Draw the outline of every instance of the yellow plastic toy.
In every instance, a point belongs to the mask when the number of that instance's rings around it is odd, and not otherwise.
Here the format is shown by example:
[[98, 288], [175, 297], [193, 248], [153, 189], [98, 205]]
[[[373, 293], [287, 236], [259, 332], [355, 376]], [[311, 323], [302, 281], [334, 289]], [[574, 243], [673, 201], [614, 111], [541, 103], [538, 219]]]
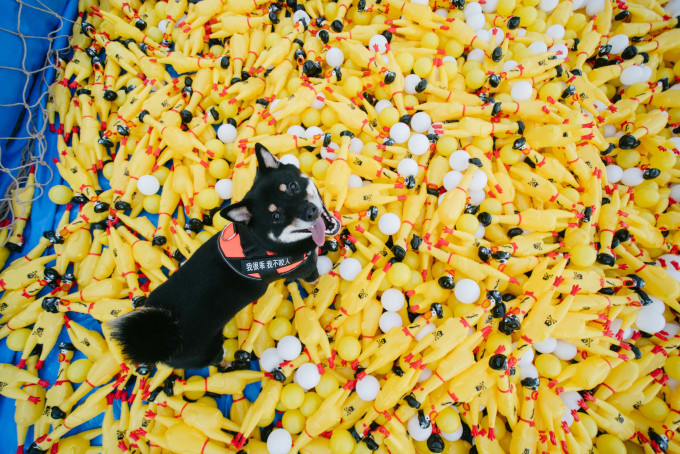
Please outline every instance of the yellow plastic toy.
[[[105, 3], [82, 2], [73, 29], [71, 61], [56, 60], [56, 81], [47, 100], [49, 128], [58, 135], [56, 168], [65, 183], [49, 192], [55, 204], [80, 203], [77, 216], [69, 209], [32, 250], [0, 272], [0, 335], [22, 358], [0, 374], [14, 378], [0, 392], [18, 400], [15, 414], [19, 444], [31, 424], [37, 441], [28, 452], [99, 452], [88, 441], [100, 434], [105, 452], [275, 452], [256, 428], [270, 425], [278, 409], [291, 436], [292, 452], [468, 452], [471, 439], [460, 440], [464, 421], [479, 452], [678, 452], [677, 366], [680, 229], [676, 129], [680, 123], [678, 28], [671, 2], [517, 2], [430, 4], [402, 0], [274, 3], [263, 0], [149, 2], [113, 0]], [[131, 310], [225, 224], [214, 211], [223, 199], [242, 200], [258, 170], [251, 151], [259, 142], [312, 177], [326, 206], [347, 228], [319, 249], [319, 281], [314, 285], [277, 283], [224, 328], [226, 361], [239, 349], [261, 355], [288, 334], [299, 338], [303, 352], [272, 373], [237, 371], [173, 379], [167, 366], [133, 371], [106, 337], [68, 318], [73, 311], [103, 323]], [[21, 247], [35, 184], [32, 170], [13, 195], [14, 231], [0, 231], [0, 264]], [[62, 327], [87, 358], [69, 366], [73, 352], [64, 346], [57, 381], [45, 392], [35, 374], [56, 344]], [[364, 402], [352, 389], [367, 372], [380, 381], [376, 399]], [[310, 362], [319, 370], [319, 385], [305, 393], [297, 383], [300, 367]], [[69, 429], [104, 412], [103, 428], [62, 439]], [[222, 415], [207, 392], [234, 395], [230, 415]], [[144, 195], [136, 184], [150, 174], [163, 186], [158, 194]], [[339, 262], [350, 257], [360, 263], [353, 281], [340, 276]], [[263, 379], [264, 391], [252, 405], [243, 395], [245, 385]], [[400, 226], [390, 236], [380, 218], [388, 212], [399, 217]], [[468, 278], [480, 288], [474, 303], [462, 304]], [[214, 130], [222, 123], [235, 127], [235, 137], [220, 136]], [[390, 317], [404, 326], [384, 333], [379, 329]], [[114, 419], [113, 400], [121, 400], [120, 417]]]

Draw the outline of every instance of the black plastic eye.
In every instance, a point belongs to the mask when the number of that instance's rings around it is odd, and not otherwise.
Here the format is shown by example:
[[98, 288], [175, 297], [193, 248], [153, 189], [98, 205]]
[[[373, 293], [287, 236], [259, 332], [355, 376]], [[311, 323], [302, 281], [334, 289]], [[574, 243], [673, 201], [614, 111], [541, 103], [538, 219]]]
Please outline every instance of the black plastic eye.
[[563, 92], [561, 96], [561, 98], [565, 98], [570, 96], [574, 94], [575, 92], [576, 91], [574, 86], [573, 85], [569, 85]]
[[317, 35], [321, 40], [324, 44], [327, 44], [329, 40], [330, 36], [328, 31], [326, 30], [320, 30]]
[[69, 351], [75, 351], [76, 350], [73, 344], [66, 342], [61, 342], [57, 345], [60, 350]]
[[334, 20], [331, 24], [331, 26], [332, 30], [338, 33], [342, 32], [343, 28], [343, 23], [339, 20]]
[[620, 229], [615, 232], [614, 237], [616, 239], [620, 242], [626, 242], [630, 240], [631, 238], [630, 232], [626, 229]]
[[515, 315], [510, 315], [504, 317], [499, 324], [498, 330], [504, 334], [509, 335], [513, 332], [521, 329], [521, 323]]
[[453, 289], [455, 286], [454, 280], [452, 276], [447, 274], [443, 276], [438, 279], [438, 284], [444, 289]]
[[495, 74], [491, 74], [488, 79], [490, 86], [495, 88], [498, 87], [501, 81], [501, 77], [499, 75]]
[[490, 249], [483, 246], [480, 246], [478, 250], [478, 256], [483, 262], [487, 262], [490, 258], [492, 253]]
[[624, 134], [619, 140], [619, 148], [624, 149], [631, 149], [637, 147], [640, 143], [640, 141], [635, 138], [635, 136], [628, 134]]
[[439, 453], [443, 452], [445, 448], [445, 444], [442, 438], [439, 434], [433, 433], [427, 440], [427, 446], [431, 453]]
[[626, 10], [620, 12], [613, 18], [617, 21], [621, 21], [625, 20], [630, 16], [630, 12]]
[[645, 169], [643, 173], [643, 179], [647, 180], [651, 180], [658, 177], [659, 176], [661, 172], [658, 168], [649, 168]]
[[426, 89], [427, 85], [428, 84], [427, 79], [423, 79], [416, 85], [415, 90], [417, 93], [421, 93]]
[[114, 101], [116, 100], [118, 96], [117, 92], [110, 90], [106, 90], [103, 94], [103, 98], [107, 101]]
[[493, 318], [502, 318], [505, 316], [506, 312], [506, 305], [502, 302], [500, 302], [495, 305], [491, 310], [491, 314]]
[[611, 51], [612, 46], [608, 44], [606, 45], [600, 46], [598, 53], [598, 56], [603, 57], [606, 55], [608, 55]]
[[501, 354], [494, 354], [489, 360], [489, 367], [495, 370], [506, 370], [508, 366], [508, 361], [506, 356]]
[[272, 220], [275, 222], [281, 222], [282, 218], [281, 214], [276, 212], [272, 214]]
[[485, 212], [481, 212], [477, 217], [480, 223], [485, 227], [489, 226], [492, 222], [492, 218], [490, 214]]
[[604, 253], [601, 253], [597, 255], [596, 260], [598, 263], [609, 266], [614, 266], [615, 264], [615, 259], [612, 255]]
[[621, 57], [625, 60], [629, 60], [633, 58], [638, 54], [638, 50], [636, 46], [631, 45], [624, 49], [625, 50], [621, 53]]
[[290, 182], [288, 186], [291, 191], [294, 192], [298, 189], [298, 184], [295, 182]]
[[520, 381], [521, 385], [525, 387], [529, 388], [533, 390], [537, 390], [540, 384], [539, 380], [536, 378], [525, 378]]
[[635, 293], [637, 294], [640, 299], [641, 306], [647, 306], [653, 303], [653, 301], [649, 295], [645, 292], [639, 289], [634, 289]]

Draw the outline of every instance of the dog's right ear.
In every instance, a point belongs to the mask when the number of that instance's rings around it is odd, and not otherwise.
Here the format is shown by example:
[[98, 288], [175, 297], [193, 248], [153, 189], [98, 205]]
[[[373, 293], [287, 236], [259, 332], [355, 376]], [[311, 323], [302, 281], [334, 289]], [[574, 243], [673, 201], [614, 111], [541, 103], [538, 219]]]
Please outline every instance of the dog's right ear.
[[252, 214], [249, 208], [246, 199], [239, 202], [229, 205], [220, 211], [220, 215], [225, 219], [229, 220], [233, 222], [237, 222], [247, 224], [250, 220], [252, 218]]
[[258, 163], [258, 170], [263, 171], [270, 169], [276, 169], [280, 166], [280, 161], [272, 155], [270, 151], [260, 143], [256, 143], [254, 149], [255, 147], [255, 152]]

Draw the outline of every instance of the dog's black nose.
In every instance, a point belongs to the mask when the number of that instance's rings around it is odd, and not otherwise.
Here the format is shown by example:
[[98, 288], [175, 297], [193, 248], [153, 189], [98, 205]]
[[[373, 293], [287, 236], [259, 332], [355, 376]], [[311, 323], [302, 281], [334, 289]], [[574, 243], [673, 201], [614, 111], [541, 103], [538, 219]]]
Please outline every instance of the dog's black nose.
[[305, 218], [305, 220], [310, 221], [314, 220], [319, 216], [319, 212], [318, 208], [314, 205], [313, 204], [309, 204], [306, 209], [304, 214]]

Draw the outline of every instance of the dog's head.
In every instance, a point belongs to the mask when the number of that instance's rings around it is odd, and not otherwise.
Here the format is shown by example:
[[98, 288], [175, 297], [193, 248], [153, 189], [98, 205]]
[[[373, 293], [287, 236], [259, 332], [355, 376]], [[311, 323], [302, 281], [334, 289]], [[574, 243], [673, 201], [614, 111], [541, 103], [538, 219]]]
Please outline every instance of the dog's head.
[[228, 206], [220, 212], [225, 219], [245, 225], [273, 251], [289, 250], [293, 247], [309, 250], [322, 245], [326, 236], [336, 235], [340, 229], [340, 222], [328, 212], [313, 181], [293, 165], [281, 162], [259, 143], [254, 146], [258, 164], [258, 171], [251, 188], [241, 201]]

